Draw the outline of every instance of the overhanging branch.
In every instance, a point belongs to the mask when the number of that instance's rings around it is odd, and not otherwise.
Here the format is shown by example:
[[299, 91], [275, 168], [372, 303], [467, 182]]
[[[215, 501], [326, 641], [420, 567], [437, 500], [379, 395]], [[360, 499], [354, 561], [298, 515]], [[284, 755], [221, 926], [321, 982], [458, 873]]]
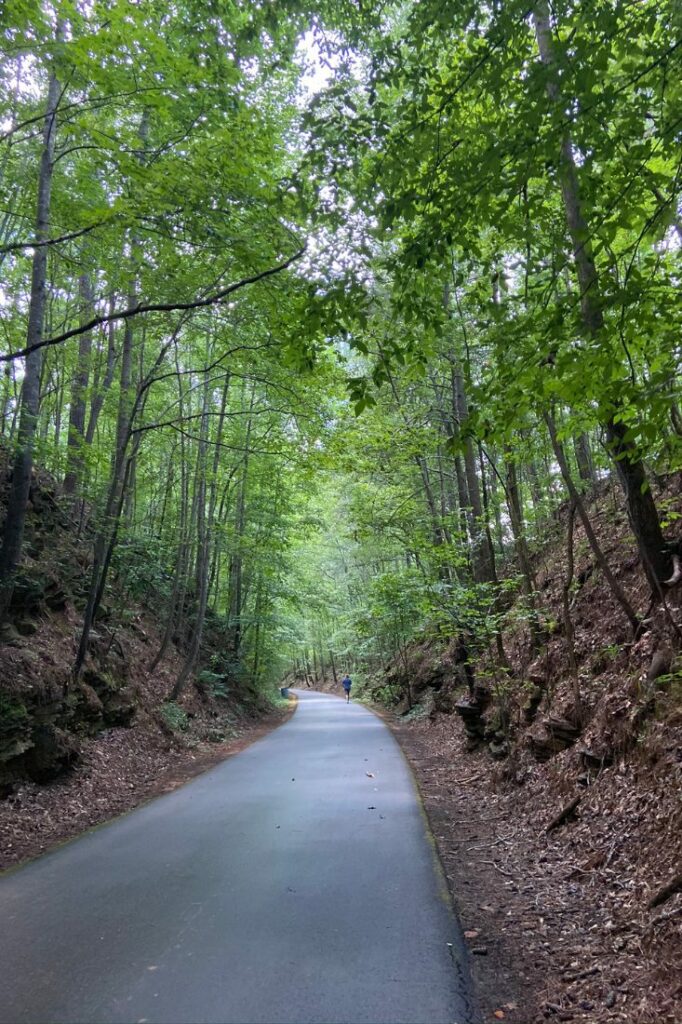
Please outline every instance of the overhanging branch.
[[301, 258], [305, 251], [305, 245], [284, 262], [252, 276], [246, 277], [207, 297], [182, 303], [155, 303], [145, 304], [139, 303], [134, 307], [93, 318], [89, 321], [62, 333], [40, 341], [35, 344], [9, 354], [0, 356], [0, 363], [27, 356], [34, 351], [59, 344], [71, 338], [84, 334], [105, 323], [126, 319], [151, 312], [189, 311], [214, 305], [240, 289], [275, 275], [287, 269], [295, 262]]
[[55, 245], [78, 238], [86, 234], [105, 223], [103, 220], [73, 232], [67, 233], [55, 238], [40, 240], [35, 239], [25, 242], [17, 243], [13, 243], [0, 247], [0, 255], [4, 255], [16, 251], [27, 249], [32, 249]]

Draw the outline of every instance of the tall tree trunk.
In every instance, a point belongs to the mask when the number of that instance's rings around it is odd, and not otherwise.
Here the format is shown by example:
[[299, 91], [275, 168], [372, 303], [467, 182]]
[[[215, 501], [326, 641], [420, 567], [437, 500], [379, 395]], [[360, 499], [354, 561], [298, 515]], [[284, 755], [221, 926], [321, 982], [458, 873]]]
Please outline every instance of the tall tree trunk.
[[235, 512], [235, 549], [230, 560], [229, 573], [229, 597], [228, 626], [230, 634], [230, 650], [234, 664], [239, 661], [242, 638], [241, 618], [243, 605], [242, 546], [246, 524], [245, 517], [246, 489], [249, 464], [249, 455], [253, 409], [255, 401], [255, 386], [251, 393], [247, 425], [242, 473], [237, 494]]
[[179, 528], [179, 539], [174, 570], [173, 583], [164, 633], [160, 646], [149, 667], [150, 672], [154, 671], [164, 656], [170, 644], [175, 629], [179, 608], [184, 601], [184, 583], [186, 579], [187, 559], [187, 542], [185, 521], [182, 517]]
[[254, 654], [251, 675], [253, 683], [256, 684], [258, 680], [258, 676], [260, 668], [260, 649], [261, 627], [261, 612], [262, 590], [261, 580], [259, 580], [256, 590], [256, 594], [254, 610], [255, 625], [254, 646]]
[[208, 578], [208, 524], [206, 502], [207, 452], [208, 438], [208, 412], [209, 392], [208, 375], [205, 376], [199, 446], [196, 466], [195, 499], [197, 532], [197, 540], [195, 574], [195, 590], [197, 601], [195, 617], [189, 649], [170, 695], [170, 700], [177, 700], [185, 686], [198, 661], [207, 598]]
[[310, 667], [307, 648], [303, 652], [303, 657], [304, 677], [307, 688], [312, 688], [312, 683], [310, 673]]
[[[491, 573], [491, 582], [499, 583], [497, 573], [493, 540], [490, 527], [490, 513], [488, 491], [482, 447], [479, 443], [478, 450], [479, 467], [481, 476], [481, 487], [484, 515], [486, 541], [488, 548], [488, 554]], [[510, 664], [506, 654], [502, 637], [501, 626], [495, 630], [495, 642], [499, 664], [506, 669], [510, 669]], [[501, 607], [501, 591], [496, 591], [495, 606], [498, 611]]]
[[119, 524], [125, 492], [130, 461], [124, 459], [120, 475], [112, 476], [110, 483], [105, 510], [93, 545], [93, 562], [88, 597], [84, 613], [81, 633], [73, 671], [74, 683], [78, 680], [82, 671], [88, 651], [90, 633], [103, 597], [108, 571], [117, 537]]
[[481, 490], [483, 507], [486, 542], [488, 547], [488, 556], [490, 565], [492, 581], [497, 582], [498, 580], [493, 539], [490, 524], [491, 510], [482, 448], [479, 442], [478, 449], [478, 456], [481, 485]]
[[508, 446], [505, 455], [506, 475], [505, 488], [511, 528], [523, 581], [523, 589], [532, 606], [534, 606], [534, 593], [536, 585], [526, 538], [522, 506], [515, 461], [511, 450]]
[[[120, 453], [115, 458], [108, 491], [106, 504], [94, 542], [94, 556], [88, 598], [84, 615], [81, 635], [73, 672], [74, 681], [78, 680], [87, 655], [90, 633], [103, 598], [112, 557], [117, 541], [119, 528], [131, 470], [137, 456], [143, 436], [143, 432], [133, 432], [134, 417], [143, 411], [149, 392], [148, 388], [171, 342], [161, 348], [145, 382], [141, 383], [129, 414], [127, 432], [123, 439]], [[127, 450], [134, 433], [134, 439], [129, 456]]]
[[540, 634], [535, 597], [536, 583], [527, 542], [521, 496], [513, 453], [510, 446], [505, 447], [506, 478], [504, 485], [511, 527], [518, 564], [521, 571], [522, 587], [529, 608], [529, 628], [531, 648], [536, 651], [540, 642]]
[[596, 486], [597, 480], [594, 469], [592, 455], [590, 447], [589, 439], [586, 433], [582, 432], [574, 441], [574, 447], [579, 477], [584, 486], [590, 491]]
[[210, 391], [210, 377], [207, 371], [204, 387], [200, 442], [197, 468], [199, 486], [197, 512], [198, 535], [197, 548], [197, 573], [198, 595], [197, 609], [190, 647], [185, 661], [171, 693], [171, 700], [177, 700], [198, 662], [208, 599], [211, 540], [217, 502], [217, 480], [230, 380], [230, 376], [226, 375], [221, 400], [210, 479], [206, 481], [207, 453], [209, 439], [208, 410]]
[[[120, 388], [115, 445], [106, 504], [95, 537], [90, 587], [73, 675], [75, 680], [79, 678], [87, 654], [90, 632], [102, 599], [112, 552], [116, 542], [131, 462], [126, 455], [132, 421], [131, 369], [134, 334], [131, 317], [125, 323], [120, 370]], [[128, 308], [133, 309], [137, 303], [135, 288], [131, 283]]]
[[[443, 464], [443, 454], [439, 448], [436, 456], [438, 476], [439, 504], [440, 517], [443, 524], [447, 524], [450, 512], [448, 500], [448, 491]], [[448, 535], [450, 535], [449, 528]]]
[[0, 409], [0, 437], [5, 437], [6, 426], [8, 425], [12, 394], [12, 364], [8, 362], [4, 367], [3, 376], [3, 386], [2, 401]]
[[439, 547], [446, 543], [449, 543], [449, 534], [444, 526], [438, 511], [438, 507], [434, 493], [426, 460], [422, 455], [415, 455], [414, 458], [416, 464], [419, 469], [423, 486], [425, 496], [431, 520], [434, 546]]
[[[188, 459], [187, 450], [188, 440], [183, 432], [179, 436], [180, 456], [179, 460], [180, 472], [180, 505], [176, 556], [174, 569], [173, 584], [162, 642], [150, 665], [150, 672], [154, 670], [165, 655], [177, 626], [181, 626], [182, 610], [184, 606], [189, 556], [189, 530], [188, 521], [190, 514]], [[185, 398], [183, 390], [183, 381], [176, 347], [175, 356], [176, 383], [178, 390], [177, 406], [180, 419], [184, 420], [185, 410]]]
[[56, 394], [54, 420], [54, 450], [57, 461], [59, 457], [63, 407], [64, 403], [64, 393], [65, 389], [64, 382], [65, 375], [64, 358], [63, 349], [58, 355], [60, 356], [55, 375], [56, 384], [55, 382]]
[[[476, 465], [476, 457], [473, 439], [468, 433], [463, 439], [463, 456], [466, 479], [466, 489], [468, 497], [468, 519], [472, 556], [472, 564], [474, 579], [478, 582], [490, 582], [495, 578], [490, 548], [487, 542], [484, 514]], [[459, 361], [451, 372], [451, 382], [453, 397], [453, 412], [461, 435], [462, 426], [466, 421], [469, 414], [462, 366]]]
[[529, 485], [532, 504], [536, 522], [538, 521], [542, 507], [542, 492], [536, 459], [530, 454], [524, 468], [524, 474]]
[[[466, 465], [459, 451], [454, 458], [454, 466], [458, 500], [460, 530], [465, 543], [468, 537], [467, 553], [474, 576], [479, 568], [475, 554], [475, 544], [476, 524], [473, 506], [476, 502], [476, 495], [470, 496], [469, 489], [469, 482], [471, 478], [471, 467]], [[448, 423], [452, 437], [460, 436], [462, 423], [468, 413], [462, 375], [460, 355], [454, 353], [449, 358], [451, 363], [450, 378], [450, 413]], [[451, 292], [450, 286], [447, 282], [443, 291], [443, 305], [448, 319], [452, 317], [450, 304]], [[466, 347], [466, 329], [458, 302], [457, 307], [460, 313], [461, 328]]]
[[506, 500], [506, 492], [504, 482], [496, 466], [493, 453], [486, 452], [481, 444], [481, 455], [485, 456], [493, 471], [492, 482], [493, 487], [492, 498], [492, 508], [495, 527], [495, 537], [500, 558], [506, 558], [505, 542], [505, 533], [502, 521], [502, 507]]
[[[80, 335], [78, 359], [71, 396], [67, 445], [67, 466], [63, 484], [63, 494], [72, 495], [83, 478], [83, 452], [85, 429], [86, 405], [86, 394], [89, 382], [92, 341], [92, 332], [88, 331]], [[85, 273], [79, 277], [79, 287], [81, 302], [81, 323], [92, 318], [94, 298], [89, 274]]]
[[682, 437], [682, 415], [676, 402], [672, 399], [671, 404], [670, 413], [671, 421], [674, 431], [678, 436]]
[[463, 540], [465, 543], [469, 535], [469, 527], [467, 511], [470, 507], [463, 460], [460, 454], [456, 454], [453, 459], [457, 496], [459, 519], [459, 529]]
[[[124, 333], [121, 351], [119, 385], [119, 399], [117, 419], [114, 461], [114, 475], [120, 475], [128, 433], [132, 404], [132, 369], [134, 338], [133, 318], [128, 318], [125, 322]], [[128, 300], [128, 309], [134, 309], [138, 302], [136, 288], [131, 284]]]
[[[100, 413], [106, 396], [113, 382], [116, 364], [115, 327], [113, 322], [109, 322], [107, 329], [107, 350], [105, 371], [101, 380], [96, 380], [94, 388], [85, 436], [85, 442], [87, 446], [92, 445]], [[109, 303], [109, 314], [113, 314], [115, 307], [115, 299], [112, 294]]]
[[575, 650], [575, 635], [570, 607], [570, 595], [574, 574], [574, 527], [576, 507], [575, 502], [571, 501], [569, 511], [567, 531], [567, 562], [566, 575], [562, 589], [562, 607], [567, 648], [569, 659], [569, 665], [573, 682], [573, 692], [575, 711], [579, 719], [582, 720], [582, 702], [579, 673]]
[[[426, 458], [416, 452], [413, 457], [421, 477], [432, 526], [433, 542], [435, 547], [439, 547], [446, 543], [450, 543], [451, 539], [439, 514], [438, 507], [431, 483]], [[393, 376], [389, 370], [388, 375], [393, 396], [400, 415], [407, 429], [411, 428], [402, 404]], [[441, 564], [440, 569], [441, 575], [448, 575], [448, 567]]]
[[[21, 399], [21, 409], [12, 477], [0, 550], [0, 623], [5, 619], [13, 596], [15, 575], [21, 558], [27, 506], [31, 480], [34, 441], [40, 405], [40, 384], [42, 364], [42, 350], [35, 349], [26, 356]], [[45, 121], [43, 127], [43, 140], [39, 170], [35, 237], [40, 242], [49, 239], [52, 182], [56, 136], [56, 117], [62, 89], [55, 73], [52, 69], [49, 75]], [[48, 246], [39, 244], [33, 251], [31, 286], [26, 348], [41, 344], [45, 307]], [[56, 39], [58, 46], [63, 37], [63, 27], [59, 21], [56, 32]]]
[[[160, 504], [158, 508], [158, 520], [156, 515], [150, 518], [150, 525], [156, 532], [159, 539], [163, 542], [165, 537], [168, 518], [167, 513], [171, 500], [175, 485], [176, 447], [174, 443], [168, 454], [164, 476], [164, 482], [161, 489]], [[171, 538], [172, 536], [172, 526], [171, 528]]]
[[[90, 633], [103, 598], [111, 560], [116, 543], [128, 484], [142, 438], [142, 434], [137, 434], [131, 453], [127, 455], [132, 433], [132, 426], [135, 415], [146, 401], [148, 390], [141, 385], [134, 394], [132, 379], [134, 336], [133, 318], [129, 317], [125, 321], [121, 358], [119, 400], [116, 430], [115, 448], [106, 505], [95, 539], [91, 580], [80, 639], [73, 672], [74, 682], [80, 677], [88, 650]], [[133, 236], [130, 249], [130, 268], [128, 310], [134, 310], [138, 304], [136, 277], [140, 256], [138, 240]], [[148, 136], [149, 116], [145, 109], [140, 120], [139, 135], [141, 144], [140, 157], [142, 161]], [[167, 344], [161, 350], [154, 365], [158, 366], [167, 350]]]
[[[657, 511], [639, 452], [628, 435], [628, 428], [619, 416], [620, 408], [618, 397], [613, 395], [610, 402], [610, 410], [604, 415], [604, 424], [610, 453], [615, 462], [619, 478], [625, 493], [629, 519], [636, 539], [644, 569], [654, 593], [659, 593], [662, 582], [671, 574], [671, 560], [667, 553]], [[604, 324], [600, 285], [591, 245], [591, 232], [585, 216], [580, 195], [577, 169], [570, 134], [564, 130], [560, 150], [559, 173], [566, 222], [573, 249], [573, 255], [580, 292], [581, 313], [586, 332], [595, 339], [603, 332]], [[558, 70], [547, 0], [539, 0], [532, 14], [541, 61], [549, 70], [547, 93], [563, 122], [565, 102], [561, 95]]]
[[16, 368], [13, 362], [12, 364], [13, 403], [13, 412], [11, 426], [10, 424], [9, 438], [13, 443], [17, 434], [17, 427], [21, 402], [20, 401], [20, 388], [18, 384]]
[[220, 534], [216, 532], [213, 542], [209, 578], [209, 604], [216, 612], [220, 596], [220, 574], [222, 547]]

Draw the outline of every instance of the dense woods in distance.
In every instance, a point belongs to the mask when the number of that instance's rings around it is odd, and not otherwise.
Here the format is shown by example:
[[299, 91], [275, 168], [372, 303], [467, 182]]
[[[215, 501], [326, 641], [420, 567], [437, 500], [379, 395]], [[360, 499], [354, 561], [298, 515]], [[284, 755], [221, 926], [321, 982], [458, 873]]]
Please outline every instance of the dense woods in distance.
[[519, 594], [530, 647], [541, 644], [546, 614], [536, 586], [533, 553], [551, 534], [572, 554], [572, 525], [579, 520], [629, 629], [638, 630], [647, 611], [612, 572], [590, 523], [590, 497], [610, 489], [615, 510], [625, 510], [651, 601], [661, 604], [680, 575], [674, 511], [659, 496], [658, 483], [680, 468], [682, 49], [682, 10], [671, 0], [483, 4], [435, 1], [377, 4], [62, 2], [37, 4], [7, 0], [3, 14], [0, 89], [1, 440], [10, 471], [0, 551], [0, 608], [4, 639], [11, 639], [14, 595], [36, 556], [23, 531], [36, 466], [58, 479], [71, 530], [91, 547], [72, 674], [79, 677], [111, 580], [156, 611], [164, 636], [157, 657], [180, 636], [186, 659], [170, 696], [177, 697], [202, 661], [202, 635], [208, 618], [225, 638], [214, 671], [265, 686], [295, 665], [304, 675], [354, 668], [367, 677], [428, 631], [462, 639], [469, 654], [492, 647], [506, 664], [500, 626], [512, 594]]

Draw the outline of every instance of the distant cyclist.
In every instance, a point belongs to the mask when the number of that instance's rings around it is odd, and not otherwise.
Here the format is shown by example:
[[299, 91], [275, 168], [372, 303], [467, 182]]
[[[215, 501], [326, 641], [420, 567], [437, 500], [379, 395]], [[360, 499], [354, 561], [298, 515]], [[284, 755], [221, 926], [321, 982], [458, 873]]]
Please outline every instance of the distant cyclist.
[[352, 680], [348, 674], [345, 674], [342, 680], [342, 685], [346, 695], [347, 702], [351, 701], [350, 700], [350, 696], [352, 684]]

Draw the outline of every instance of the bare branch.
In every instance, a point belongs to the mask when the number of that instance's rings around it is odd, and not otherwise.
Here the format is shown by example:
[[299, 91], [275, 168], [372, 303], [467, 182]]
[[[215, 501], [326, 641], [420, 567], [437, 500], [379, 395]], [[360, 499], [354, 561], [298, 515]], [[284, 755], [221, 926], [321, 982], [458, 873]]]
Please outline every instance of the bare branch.
[[63, 333], [43, 340], [33, 345], [9, 354], [0, 356], [0, 362], [6, 362], [29, 355], [33, 351], [58, 344], [92, 330], [104, 323], [126, 319], [150, 312], [162, 312], [189, 311], [214, 305], [240, 289], [275, 275], [286, 269], [302, 257], [305, 251], [304, 246], [286, 261], [259, 273], [242, 279], [207, 297], [183, 303], [153, 303], [145, 305], [140, 303], [131, 308], [93, 318], [89, 321]]
[[20, 243], [14, 243], [0, 247], [0, 255], [6, 254], [10, 252], [26, 249], [31, 249], [59, 244], [82, 236], [100, 226], [105, 222], [100, 221], [77, 231], [68, 233], [53, 239], [40, 240], [32, 240]]

